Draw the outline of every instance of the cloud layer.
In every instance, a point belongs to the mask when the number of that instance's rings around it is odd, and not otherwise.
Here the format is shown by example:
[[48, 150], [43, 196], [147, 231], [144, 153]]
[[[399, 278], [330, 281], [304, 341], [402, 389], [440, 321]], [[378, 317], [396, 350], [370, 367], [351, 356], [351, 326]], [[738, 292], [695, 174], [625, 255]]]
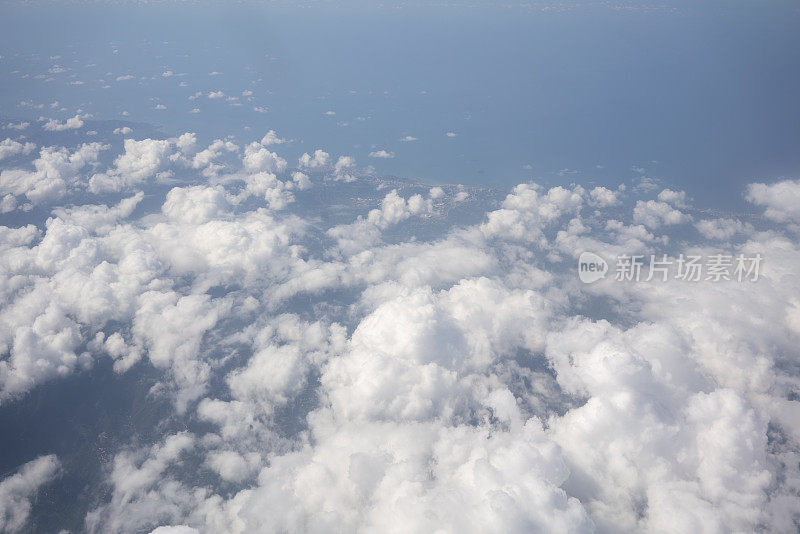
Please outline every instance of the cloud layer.
[[[0, 185], [12, 215], [34, 206], [45, 215], [38, 224], [0, 226], [0, 403], [7, 404], [72, 372], [90, 373], [100, 359], [110, 359], [117, 374], [156, 370], [160, 380], [148, 395], [169, 400], [174, 414], [196, 426], [125, 443], [106, 467], [107, 498], [87, 513], [85, 527], [92, 532], [380, 531], [385, 532], [794, 532], [800, 512], [800, 403], [796, 358], [800, 325], [798, 217], [787, 198], [800, 197], [800, 183], [754, 184], [744, 193], [765, 214], [761, 218], [708, 218], [680, 191], [645, 192], [609, 187], [519, 185], [504, 197], [456, 186], [435, 187], [373, 177], [347, 155], [303, 154], [295, 166], [274, 151], [286, 141], [270, 130], [261, 141], [240, 145], [225, 138], [200, 147], [192, 133], [169, 139], [125, 138], [118, 153], [103, 143], [29, 148], [13, 139], [1, 146], [15, 157], [30, 153], [33, 160], [2, 167]], [[587, 286], [577, 280], [576, 261], [583, 250], [611, 259], [620, 255], [763, 254], [759, 281], [681, 279], [623, 282], [608, 278]], [[25, 524], [32, 495], [58, 473], [58, 460], [45, 455], [0, 482], [0, 528], [14, 530]]]

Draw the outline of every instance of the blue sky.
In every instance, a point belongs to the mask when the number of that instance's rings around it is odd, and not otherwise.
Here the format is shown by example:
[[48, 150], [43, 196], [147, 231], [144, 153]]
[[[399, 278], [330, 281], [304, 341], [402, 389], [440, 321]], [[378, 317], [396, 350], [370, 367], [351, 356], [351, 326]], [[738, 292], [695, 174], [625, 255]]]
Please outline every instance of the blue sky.
[[[709, 208], [740, 208], [744, 183], [793, 175], [800, 169], [800, 100], [800, 37], [796, 31], [800, 16], [793, 3], [736, 1], [612, 7], [553, 3], [514, 8], [406, 5], [377, 7], [354, 3], [297, 6], [254, 3], [226, 5], [155, 3], [3, 6], [0, 37], [3, 113], [36, 119], [36, 111], [19, 107], [19, 101], [60, 102], [69, 117], [78, 107], [98, 119], [129, 119], [161, 126], [167, 135], [190, 129], [209, 141], [224, 134], [246, 139], [248, 129], [273, 128], [292, 139], [297, 153], [323, 146], [373, 164], [378, 172], [438, 183], [463, 183], [504, 188], [530, 178], [549, 183], [627, 183], [642, 173], [685, 189]], [[196, 92], [221, 92], [239, 99], [237, 108], [221, 99], [188, 99]], [[37, 78], [55, 65], [69, 69], [46, 83]], [[394, 159], [367, 157], [380, 149], [395, 155]]]

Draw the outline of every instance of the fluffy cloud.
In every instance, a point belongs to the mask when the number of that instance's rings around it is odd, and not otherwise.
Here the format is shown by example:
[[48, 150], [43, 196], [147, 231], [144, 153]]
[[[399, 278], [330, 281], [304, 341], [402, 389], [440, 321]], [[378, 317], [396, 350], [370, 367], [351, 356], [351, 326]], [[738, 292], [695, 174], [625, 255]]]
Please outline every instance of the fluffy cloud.
[[[227, 167], [218, 160], [226, 153], [236, 153], [240, 148], [231, 141], [215, 140], [207, 148], [200, 150], [197, 145], [196, 136], [192, 133], [186, 133], [176, 138], [159, 140], [153, 139], [138, 140], [127, 138], [124, 142], [124, 152], [115, 158], [113, 166], [92, 176], [88, 184], [89, 191], [97, 194], [120, 191], [138, 186], [155, 178], [171, 178], [176, 170], [187, 168], [201, 171], [202, 176], [210, 178], [216, 176]], [[269, 158], [261, 154], [252, 154], [252, 150], [247, 152], [245, 159], [245, 165], [266, 165]]]
[[228, 205], [224, 190], [220, 187], [213, 188], [200, 186], [185, 188], [176, 187], [169, 191], [161, 210], [169, 219], [190, 224], [200, 224], [225, 215]]
[[[89, 532], [249, 532], [256, 531], [661, 532], [666, 531], [793, 532], [800, 509], [800, 414], [795, 356], [800, 327], [800, 286], [795, 273], [800, 258], [790, 205], [779, 201], [794, 182], [751, 186], [747, 198], [766, 209], [771, 222], [749, 223], [739, 217], [701, 220], [675, 234], [675, 225], [690, 222], [685, 192], [520, 184], [503, 198], [479, 189], [432, 187], [363, 175], [352, 158], [317, 151], [298, 160], [303, 171], [289, 170], [273, 131], [240, 148], [229, 140], [217, 140], [204, 149], [192, 133], [165, 140], [127, 140], [109, 168], [95, 175], [95, 191], [134, 189], [109, 204], [87, 201], [84, 168], [97, 165], [100, 146], [42, 149], [34, 170], [4, 170], [2, 192], [15, 200], [40, 179], [62, 180], [58, 195], [27, 197], [68, 199], [33, 225], [0, 228], [0, 402], [9, 403], [32, 389], [110, 358], [116, 373], [146, 373], [156, 382], [141, 394], [167, 401], [150, 434], [120, 437], [106, 470], [107, 489], [85, 519]], [[611, 259], [618, 254], [762, 254], [765, 258], [759, 282], [658, 280], [626, 283], [608, 277], [588, 286], [578, 280], [573, 263], [583, 250]], [[26, 503], [55, 472], [54, 467], [27, 484], [0, 482], [5, 525], [24, 525]], [[175, 172], [183, 183], [149, 186], [163, 172]]]
[[243, 161], [245, 170], [249, 172], [283, 172], [286, 168], [287, 162], [275, 153], [270, 151], [259, 143], [254, 142], [246, 146]]
[[246, 458], [234, 451], [226, 450], [213, 452], [208, 455], [207, 463], [213, 470], [219, 474], [222, 479], [229, 482], [241, 483], [254, 473], [257, 468], [260, 467], [261, 459], [257, 453], [252, 453]]
[[11, 139], [12, 138], [7, 138], [0, 142], [0, 160], [20, 154], [27, 155], [37, 148], [33, 142], [26, 142], [22, 143]]
[[269, 130], [265, 136], [261, 139], [261, 144], [265, 146], [273, 145], [278, 144], [276, 145], [287, 143], [286, 139], [280, 138], [274, 130]]
[[757, 183], [748, 185], [746, 197], [748, 201], [765, 208], [765, 217], [779, 222], [796, 221], [800, 219], [800, 180], [786, 180], [772, 184]]
[[132, 330], [135, 336], [147, 350], [148, 357], [154, 366], [169, 369], [179, 389], [176, 393], [176, 406], [179, 412], [184, 412], [189, 403], [200, 397], [206, 388], [210, 372], [210, 365], [198, 358], [203, 337], [230, 308], [227, 302], [212, 302], [207, 295], [193, 295], [181, 296], [172, 292], [161, 292], [149, 291], [139, 297], [140, 302], [135, 316]]
[[119, 191], [127, 187], [144, 182], [155, 175], [163, 166], [167, 159], [171, 143], [167, 140], [159, 140], [147, 139], [139, 141], [132, 139], [124, 139], [124, 152], [115, 159], [113, 168], [104, 173], [93, 175], [89, 183], [89, 189], [96, 193], [107, 191]]
[[543, 229], [567, 214], [576, 214], [584, 204], [585, 191], [580, 185], [570, 190], [559, 186], [552, 188], [543, 194], [541, 188], [534, 184], [519, 184], [504, 200], [501, 209], [488, 213], [488, 219], [481, 227], [486, 236], [496, 236], [518, 240], [543, 243]]
[[336, 239], [340, 249], [350, 254], [376, 244], [380, 239], [381, 231], [399, 223], [414, 215], [429, 215], [433, 210], [432, 199], [424, 199], [419, 193], [407, 199], [398, 195], [397, 191], [393, 190], [384, 197], [380, 203], [380, 207], [370, 211], [365, 218], [360, 218], [353, 223], [334, 227], [328, 230], [328, 235]]
[[744, 233], [751, 233], [753, 229], [752, 225], [735, 219], [706, 219], [697, 222], [696, 226], [699, 232], [706, 238], [711, 239], [725, 240], [730, 238], [737, 234]]
[[313, 156], [305, 152], [299, 159], [299, 166], [313, 169], [327, 166], [329, 162], [330, 156], [328, 153], [320, 149], [316, 149]]
[[14, 211], [17, 207], [18, 204], [15, 196], [9, 193], [2, 197], [2, 200], [0, 200], [0, 214], [8, 213]]
[[97, 143], [81, 144], [73, 153], [62, 147], [45, 147], [41, 149], [39, 157], [33, 161], [34, 171], [30, 171], [23, 169], [4, 169], [0, 174], [0, 193], [18, 195], [24, 195], [35, 203], [45, 202], [59, 199], [65, 195], [69, 187], [76, 185], [79, 179], [79, 172], [88, 166], [96, 166], [100, 152], [110, 147]]
[[16, 123], [8, 123], [3, 127], [6, 129], [23, 130], [27, 129], [30, 125], [30, 122], [20, 121], [22, 122]]
[[188, 526], [184, 525], [180, 525], [176, 526], [160, 526], [153, 530], [150, 534], [199, 534], [198, 530]]
[[193, 133], [188, 141], [186, 139], [187, 133], [177, 139], [176, 144], [182, 154], [170, 156], [174, 160], [182, 159], [186, 160], [187, 165], [194, 169], [201, 169], [204, 176], [210, 177], [215, 176], [225, 167], [215, 162], [224, 152], [233, 153], [238, 152], [239, 147], [231, 141], [225, 141], [218, 139], [213, 141], [205, 150], [195, 151], [195, 143]]
[[[147, 451], [136, 450], [122, 452], [115, 457], [110, 477], [113, 490], [111, 502], [103, 508], [94, 511], [85, 519], [89, 532], [97, 532], [102, 524], [102, 530], [116, 532], [149, 526], [154, 527], [162, 521], [170, 522], [177, 511], [168, 501], [170, 489], [166, 489], [166, 495], [153, 487], [158, 483], [163, 488], [171, 478], [163, 476], [167, 468], [180, 462], [185, 453], [193, 448], [196, 438], [190, 433], [182, 432], [168, 436], [162, 441], [155, 444]], [[165, 529], [168, 533], [174, 530]]]
[[649, 228], [654, 229], [658, 228], [663, 225], [673, 225], [685, 223], [691, 221], [691, 216], [683, 213], [666, 202], [649, 200], [645, 201], [639, 200], [634, 209], [633, 218], [634, 222], [642, 224]]
[[119, 221], [130, 216], [144, 197], [144, 192], [139, 192], [131, 197], [123, 199], [116, 205], [111, 207], [104, 205], [90, 205], [68, 208], [55, 208], [52, 213], [62, 220], [69, 222], [93, 232], [102, 233], [109, 233]]
[[245, 190], [242, 194], [253, 195], [263, 198], [271, 209], [279, 210], [294, 201], [294, 197], [290, 191], [295, 183], [307, 186], [309, 182], [302, 179], [302, 173], [295, 173], [299, 175], [297, 180], [292, 182], [285, 182], [278, 180], [274, 173], [260, 172], [259, 173], [247, 175], [245, 179]]
[[74, 115], [76, 116], [67, 119], [63, 122], [55, 119], [48, 119], [43, 128], [46, 130], [55, 132], [81, 128], [84, 124], [83, 117], [79, 114]]
[[665, 202], [673, 205], [679, 207], [686, 207], [686, 202], [687, 196], [685, 191], [675, 191], [668, 189], [664, 189], [659, 193], [657, 197], [659, 201]]
[[7, 477], [0, 482], [0, 529], [4, 532], [16, 532], [24, 526], [30, 513], [31, 503], [40, 488], [54, 479], [59, 471], [60, 463], [55, 455], [49, 455], [40, 457], [23, 465], [16, 474]]
[[591, 205], [603, 208], [617, 205], [621, 203], [618, 192], [610, 190], [604, 187], [601, 186], [593, 188], [589, 193], [590, 201]]

